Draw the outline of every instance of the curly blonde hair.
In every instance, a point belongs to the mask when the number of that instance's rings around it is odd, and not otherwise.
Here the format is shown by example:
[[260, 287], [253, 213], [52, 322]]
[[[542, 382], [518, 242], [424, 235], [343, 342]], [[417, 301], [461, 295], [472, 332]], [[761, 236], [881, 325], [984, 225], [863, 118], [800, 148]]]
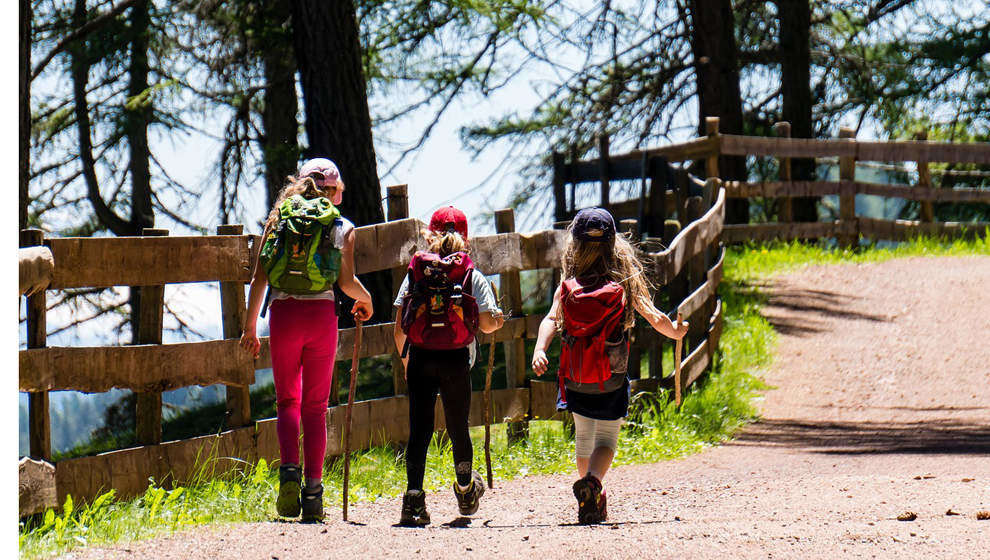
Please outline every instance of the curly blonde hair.
[[609, 240], [587, 242], [576, 239], [569, 227], [570, 236], [562, 257], [561, 265], [563, 278], [600, 278], [618, 283], [624, 288], [625, 308], [623, 327], [628, 330], [635, 325], [635, 301], [652, 304], [650, 291], [653, 287], [645, 273], [643, 265], [636, 255], [636, 250], [624, 235], [619, 234]]
[[422, 232], [428, 244], [429, 252], [440, 254], [441, 258], [458, 251], [469, 252], [469, 246], [467, 240], [456, 231], [451, 231], [437, 232], [427, 229]]
[[320, 197], [324, 197], [332, 200], [337, 190], [343, 188], [343, 183], [338, 181], [336, 185], [325, 187], [318, 186], [314, 180], [310, 176], [302, 177], [294, 175], [287, 177], [287, 182], [278, 195], [274, 204], [265, 223], [265, 229], [270, 230], [277, 222], [279, 218], [279, 208], [286, 198], [296, 195], [301, 195], [305, 198], [310, 199]]

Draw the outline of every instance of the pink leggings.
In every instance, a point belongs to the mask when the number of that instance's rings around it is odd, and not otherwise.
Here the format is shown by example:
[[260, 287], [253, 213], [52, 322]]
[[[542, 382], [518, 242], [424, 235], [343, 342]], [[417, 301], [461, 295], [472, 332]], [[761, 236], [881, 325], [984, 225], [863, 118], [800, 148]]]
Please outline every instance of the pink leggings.
[[303, 431], [304, 475], [308, 478], [321, 478], [327, 443], [326, 417], [338, 336], [335, 302], [327, 300], [309, 300], [283, 299], [272, 302], [270, 309], [270, 345], [277, 404], [277, 430], [282, 464], [299, 464], [299, 434], [301, 422]]

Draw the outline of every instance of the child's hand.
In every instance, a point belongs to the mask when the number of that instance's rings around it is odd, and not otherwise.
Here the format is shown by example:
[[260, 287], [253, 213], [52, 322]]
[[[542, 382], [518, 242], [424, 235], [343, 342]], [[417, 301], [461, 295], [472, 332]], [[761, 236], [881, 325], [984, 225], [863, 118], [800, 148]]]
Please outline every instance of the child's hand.
[[532, 368], [535, 373], [540, 376], [547, 371], [549, 363], [545, 351], [541, 350], [535, 350], [532, 361]]
[[685, 321], [673, 321], [674, 332], [674, 336], [669, 337], [675, 340], [678, 340], [682, 338], [687, 334], [689, 327], [689, 322]]
[[240, 338], [239, 344], [244, 350], [252, 355], [254, 359], [258, 359], [260, 352], [260, 342], [256, 335], [255, 329], [250, 329], [245, 331]]
[[355, 319], [356, 320], [364, 322], [371, 318], [373, 311], [372, 303], [369, 301], [356, 300], [352, 309], [352, 313]]

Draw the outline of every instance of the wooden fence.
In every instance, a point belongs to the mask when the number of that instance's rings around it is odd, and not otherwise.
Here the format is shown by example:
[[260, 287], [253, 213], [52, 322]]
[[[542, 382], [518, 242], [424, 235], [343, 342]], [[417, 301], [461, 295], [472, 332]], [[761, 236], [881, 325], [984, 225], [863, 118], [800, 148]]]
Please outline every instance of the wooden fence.
[[[676, 216], [694, 187], [685, 167], [669, 169], [669, 163], [697, 161], [707, 177], [718, 177], [718, 161], [720, 156], [751, 156], [776, 158], [779, 171], [778, 181], [754, 182], [729, 181], [725, 184], [727, 198], [759, 198], [780, 199], [779, 221], [771, 223], [725, 224], [722, 241], [727, 244], [753, 241], [834, 238], [844, 247], [857, 243], [860, 236], [875, 240], [903, 240], [920, 234], [985, 236], [990, 222], [963, 223], [934, 221], [934, 203], [971, 203], [990, 204], [990, 190], [971, 188], [933, 188], [930, 166], [932, 162], [990, 165], [990, 143], [950, 143], [922, 141], [857, 141], [852, 129], [842, 129], [838, 139], [797, 139], [789, 137], [789, 124], [780, 122], [775, 128], [778, 137], [754, 137], [719, 134], [717, 117], [706, 120], [708, 136], [684, 143], [614, 155], [608, 153], [608, 138], [599, 139], [599, 158], [582, 161], [571, 155], [569, 162], [562, 153], [554, 153], [555, 212], [559, 220], [567, 219], [574, 213], [575, 186], [589, 181], [600, 184], [600, 205], [611, 210], [616, 217], [635, 219], [644, 237], [670, 240], [672, 233], [663, 231], [664, 220]], [[920, 202], [920, 220], [886, 220], [856, 215], [855, 198], [857, 194], [906, 199]], [[857, 181], [855, 176], [856, 162], [911, 163], [916, 166], [918, 179], [914, 185], [904, 186]], [[791, 220], [791, 198], [819, 196], [839, 196], [839, 218], [829, 222], [795, 222]], [[791, 159], [823, 158], [838, 159], [839, 180], [790, 181]], [[609, 191], [610, 181], [640, 180], [640, 197], [619, 201]]]
[[[21, 232], [22, 294], [27, 296], [27, 349], [19, 351], [19, 389], [29, 393], [29, 433], [33, 460], [20, 461], [20, 514], [27, 515], [60, 505], [70, 493], [75, 501], [88, 500], [113, 487], [121, 498], [145, 491], [150, 476], [160, 483], [185, 483], [193, 478], [197, 468], [219, 473], [244, 466], [242, 460], [278, 460], [275, 418], [251, 422], [248, 391], [257, 370], [272, 366], [266, 337], [258, 360], [251, 359], [238, 346], [245, 305], [244, 285], [249, 281], [250, 254], [258, 236], [244, 235], [240, 225], [225, 225], [213, 236], [170, 237], [162, 230], [147, 231], [145, 237], [44, 239], [37, 229]], [[518, 422], [532, 417], [551, 418], [555, 413], [557, 382], [526, 379], [528, 362], [523, 340], [536, 337], [541, 316], [523, 316], [520, 271], [558, 268], [567, 233], [561, 230], [515, 233], [512, 209], [496, 212], [497, 235], [472, 237], [472, 257], [487, 274], [499, 274], [508, 317], [502, 330], [480, 337], [480, 343], [501, 342], [506, 356], [506, 389], [493, 391], [493, 421]], [[722, 308], [715, 292], [723, 269], [719, 242], [724, 218], [725, 191], [712, 180], [690, 204], [696, 218], [682, 229], [667, 249], [643, 255], [658, 286], [677, 285], [681, 295], [675, 302], [693, 324], [682, 364], [682, 387], [696, 381], [710, 364], [722, 329]], [[56, 389], [103, 393], [115, 387], [137, 392], [137, 440], [141, 446], [52, 463], [48, 392]], [[103, 347], [46, 347], [46, 291], [111, 286], [138, 286], [142, 303], [135, 345]], [[384, 270], [403, 270], [416, 250], [424, 248], [423, 222], [403, 218], [408, 207], [405, 185], [388, 187], [389, 222], [356, 229], [355, 261], [358, 274]], [[162, 296], [165, 283], [219, 282], [224, 339], [162, 345]], [[161, 442], [161, 392], [186, 386], [226, 384], [231, 430], [220, 434], [170, 442]], [[408, 434], [408, 405], [400, 362], [393, 360], [393, 396], [358, 402], [353, 412], [354, 442], [364, 447], [407, 440]], [[654, 390], [663, 382], [659, 353], [651, 357], [648, 377], [641, 380], [639, 348], [646, 342], [657, 353], [659, 336], [640, 331], [630, 362], [636, 389]], [[360, 356], [394, 355], [393, 323], [364, 326]], [[327, 416], [329, 456], [341, 455], [343, 407], [331, 406]], [[349, 359], [353, 342], [353, 329], [340, 330], [337, 359]], [[482, 425], [485, 416], [477, 396], [472, 400], [471, 425]], [[443, 429], [444, 417], [438, 409], [436, 429]]]

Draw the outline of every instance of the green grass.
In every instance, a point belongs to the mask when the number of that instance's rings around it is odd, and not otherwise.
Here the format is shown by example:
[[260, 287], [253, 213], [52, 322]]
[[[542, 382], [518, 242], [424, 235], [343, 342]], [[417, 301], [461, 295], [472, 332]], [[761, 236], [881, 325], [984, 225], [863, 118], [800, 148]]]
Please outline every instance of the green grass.
[[[759, 281], [775, 274], [815, 263], [874, 262], [890, 258], [929, 255], [989, 255], [990, 247], [986, 240], [949, 242], [924, 238], [890, 248], [869, 247], [853, 251], [837, 251], [820, 246], [791, 243], [730, 248], [720, 294], [723, 300], [725, 326], [713, 370], [703, 382], [688, 389], [679, 410], [664, 392], [634, 395], [629, 417], [621, 435], [616, 465], [653, 462], [691, 454], [731, 437], [736, 430], [757, 417], [756, 398], [766, 386], [754, 375], [771, 363], [775, 339], [774, 331], [758, 311], [764, 300], [758, 289]], [[206, 459], [199, 475], [187, 486], [166, 490], [152, 481], [144, 495], [131, 500], [117, 500], [111, 491], [88, 504], [74, 504], [68, 499], [61, 513], [50, 511], [20, 524], [19, 545], [21, 558], [37, 558], [61, 553], [73, 548], [148, 538], [201, 524], [275, 520], [274, 503], [278, 474], [267, 463], [245, 464], [243, 471], [214, 478], [208, 470], [213, 461]], [[574, 442], [561, 422], [535, 419], [530, 423], [530, 439], [509, 445], [504, 426], [493, 426], [492, 460], [497, 481], [535, 474], [566, 473], [573, 471]], [[406, 489], [403, 456], [390, 447], [378, 447], [352, 455], [350, 497], [351, 504], [397, 497]], [[449, 441], [434, 437], [428, 456], [425, 485], [429, 493], [450, 492], [452, 457]], [[342, 502], [342, 462], [336, 461], [325, 468], [325, 502], [331, 510]], [[476, 467], [484, 469], [483, 428], [472, 429]], [[670, 355], [667, 351], [665, 370], [669, 371]]]

